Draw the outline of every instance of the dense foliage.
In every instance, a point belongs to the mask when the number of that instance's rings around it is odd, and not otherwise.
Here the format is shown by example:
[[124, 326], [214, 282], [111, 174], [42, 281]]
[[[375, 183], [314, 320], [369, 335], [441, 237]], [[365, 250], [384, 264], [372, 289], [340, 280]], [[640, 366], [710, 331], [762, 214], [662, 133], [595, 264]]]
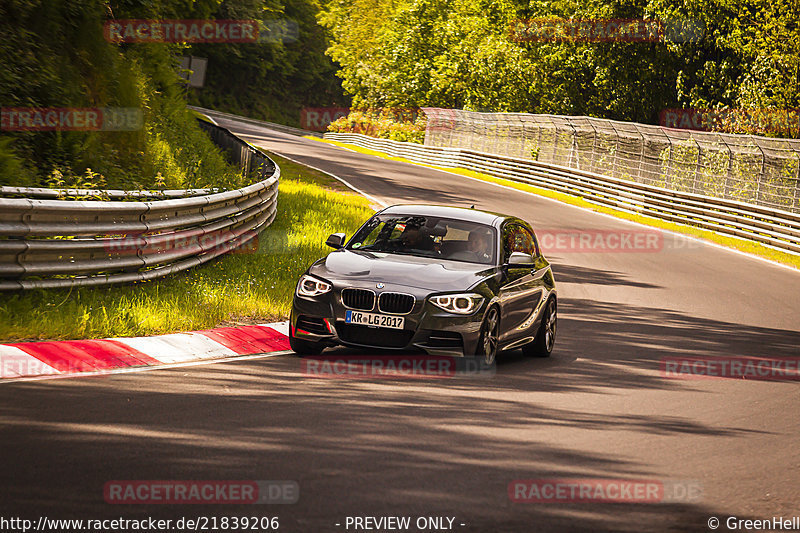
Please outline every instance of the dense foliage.
[[373, 110], [352, 110], [347, 116], [341, 117], [329, 125], [328, 131], [339, 133], [359, 133], [379, 138], [383, 138], [398, 141], [424, 143], [426, 121], [424, 113], [412, 110], [402, 111], [385, 108]]
[[[123, 188], [175, 188], [241, 185], [242, 179], [196, 124], [196, 117], [186, 109], [187, 100], [225, 110], [296, 124], [302, 105], [327, 105], [342, 98], [331, 60], [324, 55], [324, 34], [314, 19], [320, 7], [311, 0], [52, 0], [3, 0], [0, 4], [0, 58], [0, 107], [7, 108], [140, 108], [144, 127], [131, 131], [0, 131], [0, 185], [65, 186]], [[103, 36], [103, 22], [113, 19], [279, 19], [283, 17], [298, 21], [300, 33], [297, 41], [193, 45], [162, 43], [112, 43]], [[180, 76], [180, 56], [191, 54], [209, 58], [206, 87], [189, 90]]]
[[[800, 4], [793, 0], [595, 0], [587, 2], [563, 0], [330, 0], [318, 20], [332, 33], [329, 54], [342, 66], [338, 73], [357, 107], [429, 106], [483, 110], [584, 115], [656, 124], [660, 110], [671, 108], [800, 108]], [[592, 20], [643, 19], [662, 21], [664, 30], [657, 42], [588, 41], [577, 39], [522, 39], [510, 29], [523, 20], [551, 18]]]
[[[300, 126], [301, 108], [349, 105], [349, 99], [343, 96], [340, 80], [335, 76], [336, 66], [325, 53], [327, 45], [324, 29], [317, 24], [316, 18], [320, 10], [318, 0], [227, 0], [222, 2], [212, 17], [219, 19], [253, 19], [262, 21], [263, 33], [276, 36], [265, 42], [246, 44], [210, 44], [194, 45], [187, 53], [209, 59], [205, 88], [190, 89], [190, 102], [206, 107], [294, 126]], [[277, 24], [285, 24], [284, 38], [277, 38], [277, 33], [267, 31]]]
[[193, 117], [185, 108], [184, 92], [176, 66], [177, 45], [116, 45], [105, 40], [102, 30], [104, 21], [110, 17], [153, 17], [170, 11], [154, 3], [146, 10], [131, 2], [108, 3], [100, 0], [8, 0], [0, 3], [0, 56], [4, 59], [0, 73], [0, 101], [3, 107], [68, 108], [119, 107], [142, 109], [143, 127], [132, 131], [27, 131], [3, 132], [0, 143], [0, 184], [47, 186], [51, 185], [126, 188], [163, 186], [170, 188], [212, 185], [235, 185], [237, 176], [210, 141], [198, 128]]

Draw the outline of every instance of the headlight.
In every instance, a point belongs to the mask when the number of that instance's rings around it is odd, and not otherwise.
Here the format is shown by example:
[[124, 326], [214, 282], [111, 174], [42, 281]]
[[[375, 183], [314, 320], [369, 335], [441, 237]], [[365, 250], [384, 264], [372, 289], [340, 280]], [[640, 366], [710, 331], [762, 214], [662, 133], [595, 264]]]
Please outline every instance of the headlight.
[[301, 296], [314, 297], [324, 294], [330, 291], [332, 287], [330, 283], [325, 282], [318, 278], [306, 274], [301, 277], [297, 286], [297, 294]]
[[431, 303], [444, 310], [453, 313], [466, 315], [475, 312], [480, 306], [484, 299], [481, 295], [473, 293], [464, 293], [462, 294], [454, 294], [434, 296], [430, 298]]

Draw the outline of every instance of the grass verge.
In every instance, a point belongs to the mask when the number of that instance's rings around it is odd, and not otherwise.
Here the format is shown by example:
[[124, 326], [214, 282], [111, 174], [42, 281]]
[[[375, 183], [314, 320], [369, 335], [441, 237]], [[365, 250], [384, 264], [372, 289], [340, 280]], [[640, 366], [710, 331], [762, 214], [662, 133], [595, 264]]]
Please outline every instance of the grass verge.
[[404, 158], [393, 157], [385, 153], [333, 140], [307, 136], [306, 138], [389, 160], [424, 166], [494, 183], [549, 198], [623, 219], [658, 228], [694, 236], [704, 240], [800, 269], [800, 255], [785, 252], [755, 242], [728, 236], [689, 225], [679, 224], [644, 215], [637, 214], [596, 204], [579, 197], [570, 195], [461, 168], [443, 167], [413, 162]]
[[367, 200], [351, 192], [337, 181], [324, 174], [269, 153], [281, 168], [282, 176], [279, 191], [279, 208], [276, 220], [258, 236], [257, 249], [239, 251], [183, 273], [150, 282], [129, 285], [93, 288], [26, 291], [3, 296], [0, 305], [0, 341], [101, 338], [116, 336], [140, 336], [201, 329], [221, 326], [275, 321], [287, 318], [296, 281], [307, 266], [331, 250], [324, 245], [325, 237], [336, 231], [354, 232], [372, 213]]

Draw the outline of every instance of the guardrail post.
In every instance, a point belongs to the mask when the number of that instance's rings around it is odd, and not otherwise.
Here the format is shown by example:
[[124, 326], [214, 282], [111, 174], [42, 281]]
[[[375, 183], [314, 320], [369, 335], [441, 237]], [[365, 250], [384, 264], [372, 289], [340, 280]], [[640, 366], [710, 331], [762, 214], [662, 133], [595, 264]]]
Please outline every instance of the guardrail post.
[[12, 237], [10, 240], [18, 241], [24, 244], [24, 247], [16, 254], [15, 259], [21, 270], [20, 275], [15, 277], [19, 278], [23, 277], [26, 270], [24, 263], [25, 255], [29, 248], [29, 244], [27, 242], [24, 238], [16, 237]]

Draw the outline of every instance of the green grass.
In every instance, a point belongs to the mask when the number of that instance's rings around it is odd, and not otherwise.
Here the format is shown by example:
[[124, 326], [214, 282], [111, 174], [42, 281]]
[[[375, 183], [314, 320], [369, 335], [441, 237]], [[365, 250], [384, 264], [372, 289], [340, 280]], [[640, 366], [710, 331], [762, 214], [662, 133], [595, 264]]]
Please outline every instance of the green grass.
[[293, 291], [300, 274], [314, 261], [330, 251], [324, 244], [326, 237], [337, 230], [352, 234], [372, 213], [367, 200], [345, 189], [343, 185], [324, 174], [270, 154], [281, 167], [282, 175], [280, 186], [278, 215], [272, 224], [259, 235], [258, 250], [253, 253], [235, 253], [180, 274], [155, 281], [131, 285], [67, 290], [41, 290], [3, 295], [0, 305], [0, 341], [100, 338], [115, 336], [142, 336], [208, 328], [224, 325], [249, 324], [287, 319]]
[[711, 231], [688, 225], [675, 223], [644, 215], [637, 214], [591, 203], [583, 198], [537, 187], [461, 168], [442, 167], [413, 162], [404, 158], [393, 157], [381, 152], [333, 140], [307, 136], [306, 138], [389, 160], [409, 163], [445, 171], [503, 185], [508, 187], [542, 196], [627, 220], [662, 229], [693, 236], [734, 249], [800, 269], [800, 255], [784, 252], [755, 242], [724, 235]]

